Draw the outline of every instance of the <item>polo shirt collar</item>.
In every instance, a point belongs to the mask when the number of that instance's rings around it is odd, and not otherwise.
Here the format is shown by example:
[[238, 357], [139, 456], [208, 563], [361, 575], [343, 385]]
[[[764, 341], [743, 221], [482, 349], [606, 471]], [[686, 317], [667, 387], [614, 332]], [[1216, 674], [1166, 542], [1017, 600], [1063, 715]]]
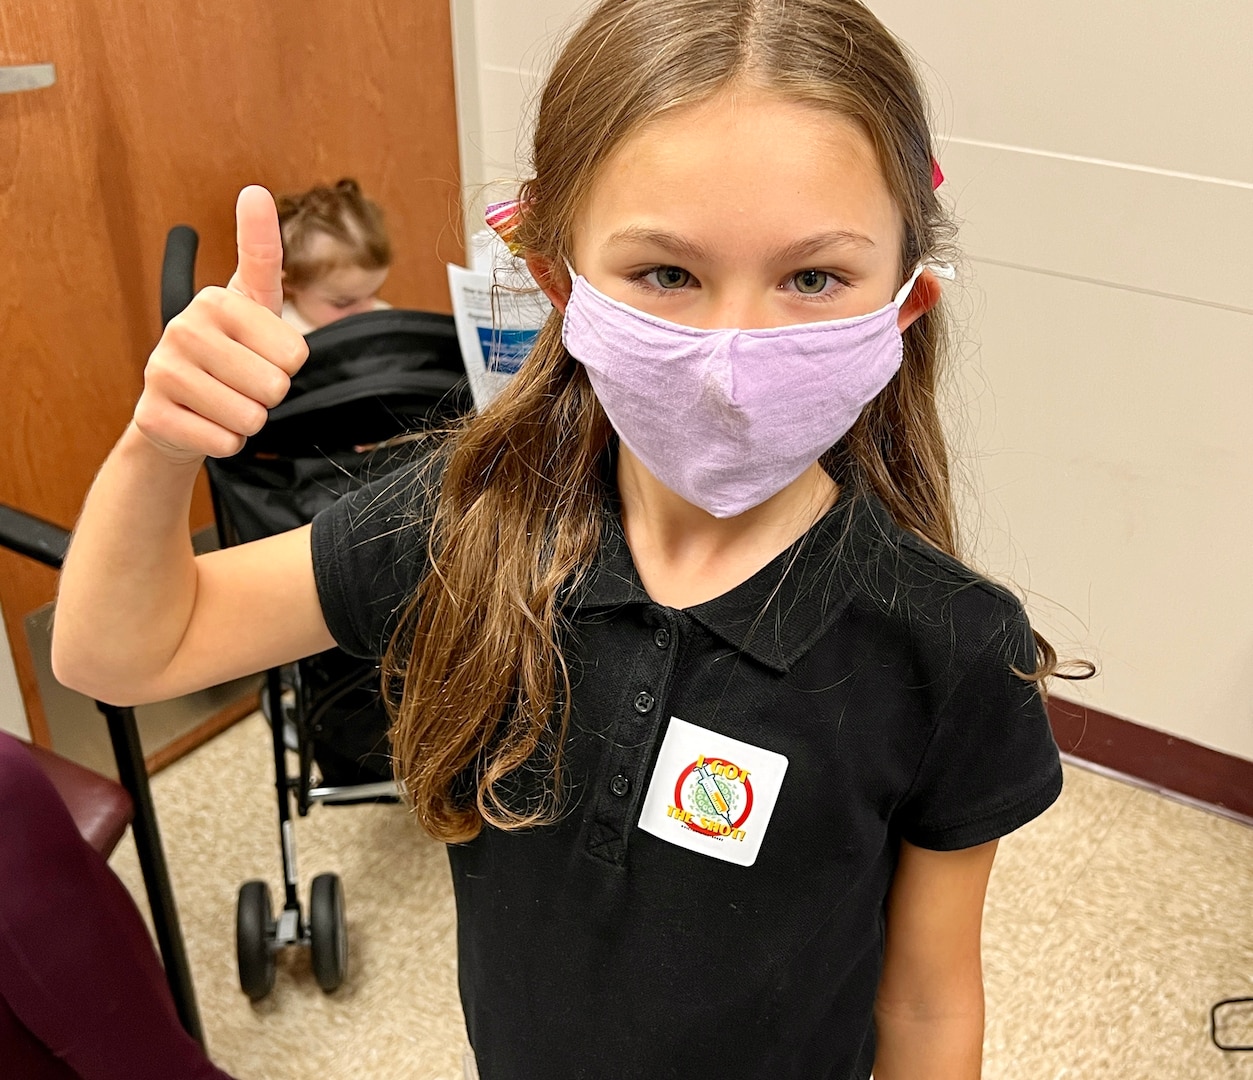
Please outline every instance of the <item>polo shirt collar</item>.
[[[685, 614], [727, 644], [773, 670], [785, 674], [842, 613], [877, 550], [896, 529], [882, 503], [872, 494], [845, 488], [833, 508], [804, 535], [752, 577], [720, 597], [684, 610]], [[571, 609], [582, 611], [653, 604], [638, 576], [625, 537], [616, 498], [607, 505], [600, 549], [593, 567], [569, 600]]]

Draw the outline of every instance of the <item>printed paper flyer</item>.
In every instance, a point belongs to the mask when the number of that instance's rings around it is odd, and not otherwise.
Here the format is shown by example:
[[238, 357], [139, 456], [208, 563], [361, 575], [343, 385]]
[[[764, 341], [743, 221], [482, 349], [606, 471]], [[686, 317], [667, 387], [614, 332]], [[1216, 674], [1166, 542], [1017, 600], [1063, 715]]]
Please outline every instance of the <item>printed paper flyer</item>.
[[521, 260], [511, 256], [503, 244], [493, 244], [476, 236], [473, 243], [475, 267], [470, 269], [449, 264], [447, 268], [455, 323], [463, 359], [476, 409], [481, 410], [496, 395], [519, 368], [529, 353], [535, 337], [552, 310], [549, 301], [538, 288]]

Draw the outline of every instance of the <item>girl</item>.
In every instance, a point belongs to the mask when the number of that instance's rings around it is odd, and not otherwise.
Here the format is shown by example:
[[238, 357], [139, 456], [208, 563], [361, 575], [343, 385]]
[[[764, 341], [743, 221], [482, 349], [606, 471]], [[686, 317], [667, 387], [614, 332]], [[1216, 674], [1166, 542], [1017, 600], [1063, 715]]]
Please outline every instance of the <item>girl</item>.
[[305, 334], [348, 315], [390, 307], [376, 297], [387, 277], [391, 261], [391, 248], [380, 207], [364, 197], [356, 181], [345, 177], [332, 187], [317, 186], [302, 194], [276, 199], [283, 244], [283, 319]]
[[185, 507], [201, 457], [235, 452], [302, 362], [304, 341], [281, 321], [280, 247], [267, 194], [247, 188], [238, 205], [240, 267], [227, 290], [207, 289], [169, 328], [152, 356], [135, 418], [90, 492], [62, 583], [53, 659], [61, 680], [103, 699], [148, 701], [339, 644], [384, 661], [397, 774], [422, 826], [448, 844], [459, 913], [460, 985], [468, 1030], [483, 1079], [720, 1077], [968, 1080], [980, 1074], [983, 1003], [979, 945], [983, 897], [997, 839], [1042, 812], [1059, 794], [1062, 774], [1040, 695], [1057, 662], [1010, 595], [960, 564], [935, 389], [944, 330], [933, 263], [949, 231], [932, 188], [932, 145], [918, 83], [897, 42], [857, 0], [603, 0], [565, 45], [540, 101], [532, 179], [523, 185], [513, 237], [556, 309], [510, 388], [410, 469], [361, 490], [298, 531], [193, 560]]

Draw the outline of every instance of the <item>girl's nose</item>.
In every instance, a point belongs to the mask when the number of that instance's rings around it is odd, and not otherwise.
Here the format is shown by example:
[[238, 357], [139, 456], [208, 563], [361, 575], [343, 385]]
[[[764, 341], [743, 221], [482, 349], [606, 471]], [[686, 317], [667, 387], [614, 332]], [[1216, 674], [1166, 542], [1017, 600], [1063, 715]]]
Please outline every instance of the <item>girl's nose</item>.
[[779, 314], [769, 302], [769, 298], [753, 290], [729, 290], [711, 294], [709, 306], [705, 313], [702, 329], [764, 329], [780, 324]]

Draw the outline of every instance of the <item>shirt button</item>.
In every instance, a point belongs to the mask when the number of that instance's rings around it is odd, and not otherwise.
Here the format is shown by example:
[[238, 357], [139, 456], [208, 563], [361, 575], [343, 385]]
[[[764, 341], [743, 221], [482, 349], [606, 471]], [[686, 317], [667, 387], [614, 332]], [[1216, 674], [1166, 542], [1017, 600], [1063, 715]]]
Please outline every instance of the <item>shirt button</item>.
[[655, 703], [653, 696], [646, 691], [642, 691], [637, 696], [634, 702], [634, 706], [637, 712], [641, 714], [646, 714], [651, 711]]
[[670, 633], [668, 629], [664, 628], [660, 628], [655, 631], [653, 637], [654, 643], [658, 648], [663, 649], [668, 647], [670, 640]]
[[627, 776], [620, 774], [612, 778], [610, 785], [610, 789], [615, 796], [622, 797], [628, 794], [630, 787], [630, 781]]

